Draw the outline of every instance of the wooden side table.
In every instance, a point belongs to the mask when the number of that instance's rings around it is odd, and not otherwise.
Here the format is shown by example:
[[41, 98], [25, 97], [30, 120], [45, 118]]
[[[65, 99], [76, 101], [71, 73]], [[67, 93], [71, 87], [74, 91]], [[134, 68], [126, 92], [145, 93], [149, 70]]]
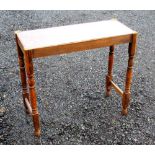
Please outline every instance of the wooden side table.
[[[109, 46], [110, 48], [108, 64], [108, 73], [106, 77], [106, 95], [109, 97], [112, 86], [116, 91], [122, 98], [122, 114], [127, 115], [127, 110], [129, 103], [130, 95], [130, 91], [132, 76], [132, 71], [134, 58], [136, 47], [137, 33], [121, 23], [116, 20], [109, 20], [107, 21], [103, 21], [88, 23], [64, 26], [42, 29], [32, 30], [20, 32], [19, 31], [15, 32], [16, 36], [16, 40], [19, 62], [21, 79], [23, 94], [23, 100], [26, 112], [32, 115], [35, 132], [34, 132], [36, 136], [40, 136], [40, 131], [39, 116], [37, 105], [34, 74], [33, 61], [34, 58], [43, 57], [47, 56], [73, 52]], [[123, 92], [112, 80], [112, 72], [114, 57], [114, 45], [121, 44], [125, 43], [129, 43], [128, 54], [129, 54], [128, 65], [126, 75], [125, 88]]]

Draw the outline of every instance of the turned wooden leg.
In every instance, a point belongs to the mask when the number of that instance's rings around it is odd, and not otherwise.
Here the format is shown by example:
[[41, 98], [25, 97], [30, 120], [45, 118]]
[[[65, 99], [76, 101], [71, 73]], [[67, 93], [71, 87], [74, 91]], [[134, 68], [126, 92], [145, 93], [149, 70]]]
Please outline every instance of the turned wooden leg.
[[129, 42], [129, 47], [128, 51], [129, 57], [127, 70], [126, 77], [125, 86], [125, 90], [123, 94], [122, 101], [122, 113], [123, 115], [127, 115], [128, 111], [128, 108], [127, 110], [130, 100], [130, 91], [132, 79], [132, 72], [134, 60], [134, 57], [136, 49], [136, 42], [137, 34], [133, 34], [132, 38], [132, 42], [130, 44]]
[[25, 108], [26, 113], [30, 114], [28, 109], [26, 105], [25, 99], [27, 98], [29, 101], [29, 95], [27, 87], [26, 75], [25, 68], [24, 57], [23, 53], [18, 44], [17, 39], [17, 35], [16, 38], [16, 42], [18, 55], [18, 59], [20, 70], [21, 82], [22, 88], [23, 100]]
[[26, 69], [28, 80], [29, 87], [30, 99], [32, 110], [32, 115], [35, 132], [35, 135], [38, 136], [40, 136], [40, 130], [39, 115], [37, 105], [36, 93], [35, 89], [35, 85], [34, 72], [33, 68], [32, 55], [32, 51], [25, 51], [25, 61]]
[[114, 46], [110, 46], [110, 49], [108, 63], [108, 73], [106, 77], [106, 96], [110, 96], [111, 92], [111, 84], [110, 80], [112, 80], [112, 73], [114, 58]]

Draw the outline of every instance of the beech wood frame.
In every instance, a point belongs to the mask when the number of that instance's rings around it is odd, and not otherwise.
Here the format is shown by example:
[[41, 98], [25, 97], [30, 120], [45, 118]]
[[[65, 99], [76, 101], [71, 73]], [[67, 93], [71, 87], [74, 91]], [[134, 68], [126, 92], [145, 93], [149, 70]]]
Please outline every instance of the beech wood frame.
[[[66, 53], [91, 49], [104, 47], [109, 46], [110, 48], [108, 63], [108, 73], [106, 76], [106, 96], [109, 96], [111, 92], [111, 88], [114, 88], [117, 93], [122, 97], [122, 113], [123, 115], [127, 115], [128, 111], [128, 107], [130, 99], [130, 92], [132, 77], [132, 73], [134, 58], [135, 53], [136, 49], [137, 33], [126, 35], [95, 40], [88, 41], [68, 44], [43, 48], [29, 50], [25, 50], [22, 46], [17, 34], [19, 32], [16, 32], [16, 41], [18, 56], [20, 71], [21, 80], [23, 96], [23, 100], [26, 112], [27, 113], [31, 115], [32, 115], [34, 127], [34, 133], [36, 136], [40, 136], [41, 132], [40, 127], [39, 115], [37, 105], [36, 93], [35, 88], [34, 70], [33, 67], [33, 58], [43, 57], [52, 55], [56, 55]], [[129, 54], [128, 65], [126, 74], [125, 85], [125, 89], [123, 92], [112, 80], [112, 71], [114, 60], [114, 45], [120, 44], [124, 44], [125, 43], [129, 43], [128, 54]]]

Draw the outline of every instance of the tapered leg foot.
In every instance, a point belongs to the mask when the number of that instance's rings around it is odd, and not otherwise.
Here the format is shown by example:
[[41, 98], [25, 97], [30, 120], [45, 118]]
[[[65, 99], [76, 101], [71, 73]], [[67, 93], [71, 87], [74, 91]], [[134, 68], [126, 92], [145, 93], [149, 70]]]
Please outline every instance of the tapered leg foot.
[[41, 133], [40, 129], [39, 129], [35, 131], [34, 134], [36, 137], [40, 137]]
[[111, 96], [111, 92], [106, 92], [105, 97], [107, 97]]
[[121, 114], [127, 116], [128, 112], [128, 111], [127, 107], [126, 109], [122, 109], [122, 110]]
[[41, 133], [40, 126], [40, 125], [39, 121], [40, 123], [39, 118], [39, 114], [34, 114], [32, 115], [34, 126], [35, 131], [34, 132], [35, 136], [39, 137]]
[[126, 94], [127, 93], [124, 93], [122, 99], [122, 115], [127, 115], [128, 113], [128, 107], [130, 100], [130, 93]]

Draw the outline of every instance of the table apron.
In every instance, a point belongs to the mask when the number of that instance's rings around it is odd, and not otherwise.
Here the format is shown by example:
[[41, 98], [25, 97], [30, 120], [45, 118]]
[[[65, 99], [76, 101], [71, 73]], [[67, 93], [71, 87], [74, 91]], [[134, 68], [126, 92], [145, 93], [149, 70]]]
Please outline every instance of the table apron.
[[[80, 51], [93, 49], [98, 48], [100, 48], [114, 45], [127, 43], [132, 42], [132, 34], [128, 35], [126, 35], [114, 37], [111, 37], [107, 38], [88, 41], [84, 41], [80, 42], [66, 44], [54, 46], [48, 47], [40, 48], [29, 50], [24, 50], [24, 52], [31, 51], [32, 51], [32, 57], [35, 58], [44, 57], [52, 55], [66, 54], [68, 53]], [[20, 46], [20, 43], [19, 44]], [[21, 47], [22, 49], [22, 46]]]

